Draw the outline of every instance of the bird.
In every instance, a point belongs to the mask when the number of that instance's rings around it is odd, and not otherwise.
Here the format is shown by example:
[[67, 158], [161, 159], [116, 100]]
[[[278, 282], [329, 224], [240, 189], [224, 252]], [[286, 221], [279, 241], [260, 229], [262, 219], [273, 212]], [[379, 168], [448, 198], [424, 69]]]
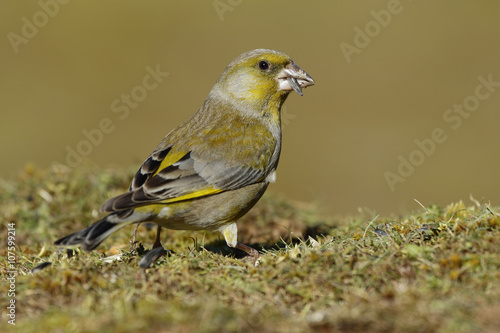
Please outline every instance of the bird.
[[217, 80], [199, 110], [168, 133], [140, 167], [133, 178], [128, 191], [106, 201], [100, 210], [108, 215], [86, 228], [55, 241], [55, 245], [64, 246], [80, 245], [84, 251], [92, 251], [111, 234], [128, 225], [151, 221], [157, 225], [157, 234], [153, 249], [161, 247], [160, 236], [162, 228], [177, 230], [204, 230], [221, 232], [228, 246], [242, 251], [255, 260], [261, 256], [254, 248], [237, 241], [237, 221], [249, 211], [263, 195], [269, 184], [275, 181], [282, 143], [281, 118], [281, 108], [291, 91], [303, 96], [302, 88], [314, 85], [315, 81], [285, 53], [268, 49], [256, 49], [241, 54], [228, 65]]

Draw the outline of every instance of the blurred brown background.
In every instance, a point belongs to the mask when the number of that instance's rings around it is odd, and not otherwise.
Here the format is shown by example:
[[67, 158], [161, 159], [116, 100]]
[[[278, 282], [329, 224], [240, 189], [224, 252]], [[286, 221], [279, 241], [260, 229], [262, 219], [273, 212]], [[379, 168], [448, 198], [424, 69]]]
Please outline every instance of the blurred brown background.
[[[28, 162], [45, 169], [55, 162], [67, 164], [68, 148], [85, 152], [86, 158], [103, 167], [139, 166], [165, 134], [199, 107], [224, 67], [240, 53], [255, 48], [271, 48], [285, 51], [317, 81], [316, 86], [306, 89], [303, 98], [294, 93], [288, 99], [284, 113], [284, 146], [276, 183], [270, 190], [291, 198], [317, 202], [331, 215], [354, 214], [360, 206], [382, 214], [400, 213], [419, 208], [414, 201], [444, 204], [461, 199], [468, 201], [470, 196], [499, 205], [500, 135], [500, 1], [326, 1], [318, 2], [292, 1], [96, 1], [42, 0], [38, 1], [2, 1], [0, 13], [0, 146], [2, 154], [0, 178], [14, 177]], [[170, 73], [150, 91], [142, 87], [148, 68]], [[120, 96], [134, 92], [136, 97], [134, 108], [125, 105]], [[90, 144], [83, 131], [96, 134]], [[106, 132], [100, 138], [96, 131], [100, 125]], [[421, 140], [421, 149], [414, 140]]]

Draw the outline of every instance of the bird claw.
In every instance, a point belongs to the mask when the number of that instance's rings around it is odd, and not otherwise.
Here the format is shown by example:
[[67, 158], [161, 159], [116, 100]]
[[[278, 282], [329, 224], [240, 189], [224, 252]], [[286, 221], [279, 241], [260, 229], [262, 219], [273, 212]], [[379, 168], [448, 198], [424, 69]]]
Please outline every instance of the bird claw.
[[138, 264], [139, 267], [144, 269], [149, 268], [150, 268], [152, 264], [162, 256], [163, 256], [169, 253], [170, 251], [165, 250], [164, 248], [160, 246], [153, 249], [147, 252], [140, 260]]
[[261, 258], [260, 254], [256, 256], [249, 255], [240, 260], [242, 260], [242, 261], [250, 264], [255, 267], [256, 267], [260, 264]]

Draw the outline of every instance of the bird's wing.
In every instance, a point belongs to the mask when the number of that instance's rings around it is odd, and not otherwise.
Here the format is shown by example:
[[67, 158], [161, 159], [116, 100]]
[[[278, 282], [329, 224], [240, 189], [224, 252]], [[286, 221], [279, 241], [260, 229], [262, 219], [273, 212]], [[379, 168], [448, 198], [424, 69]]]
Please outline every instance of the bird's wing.
[[113, 198], [104, 203], [100, 210], [107, 212], [113, 212], [156, 203], [165, 204], [207, 196], [230, 190], [236, 189], [262, 181], [266, 175], [266, 167], [257, 167], [226, 164], [220, 159], [208, 159], [201, 154], [191, 151], [177, 151], [171, 146], [160, 150], [156, 149], [143, 164], [134, 177], [128, 192]]
[[243, 118], [238, 112], [218, 112], [208, 109], [207, 101], [197, 113], [169, 133], [138, 170], [130, 186], [129, 191], [105, 202], [100, 209], [105, 212], [120, 211], [151, 204], [165, 204], [204, 197], [226, 191], [233, 190], [263, 181], [276, 166], [279, 158], [280, 142], [258, 118]]

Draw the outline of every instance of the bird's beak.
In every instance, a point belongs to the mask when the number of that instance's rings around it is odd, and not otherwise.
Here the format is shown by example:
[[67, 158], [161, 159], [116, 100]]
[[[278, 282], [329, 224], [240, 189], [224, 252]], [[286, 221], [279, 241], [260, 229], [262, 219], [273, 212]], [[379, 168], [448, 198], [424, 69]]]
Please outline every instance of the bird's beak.
[[279, 84], [279, 90], [284, 91], [289, 91], [293, 90], [299, 94], [299, 95], [303, 96], [302, 88], [314, 85], [314, 80], [303, 70], [298, 66], [292, 62], [281, 71], [277, 77], [277, 80]]

